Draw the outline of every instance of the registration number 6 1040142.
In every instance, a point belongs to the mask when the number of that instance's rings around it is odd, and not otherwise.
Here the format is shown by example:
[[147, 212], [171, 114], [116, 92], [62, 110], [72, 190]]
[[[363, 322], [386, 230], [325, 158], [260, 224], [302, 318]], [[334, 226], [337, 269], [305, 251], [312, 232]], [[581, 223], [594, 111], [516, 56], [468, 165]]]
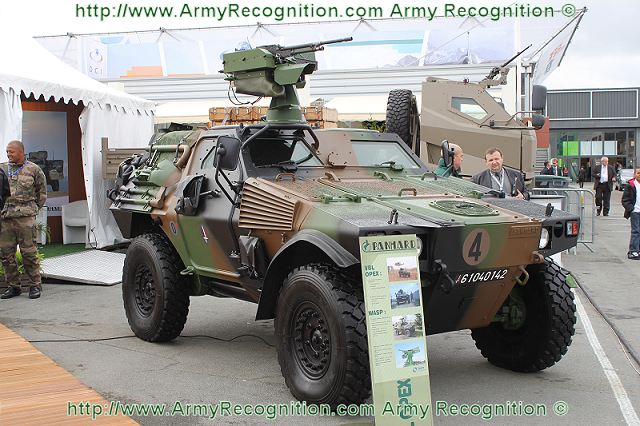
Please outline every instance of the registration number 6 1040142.
[[458, 274], [455, 280], [455, 284], [467, 284], [478, 283], [503, 280], [507, 275], [509, 269], [503, 268], [505, 269], [499, 269], [484, 271], [470, 272], [466, 272]]

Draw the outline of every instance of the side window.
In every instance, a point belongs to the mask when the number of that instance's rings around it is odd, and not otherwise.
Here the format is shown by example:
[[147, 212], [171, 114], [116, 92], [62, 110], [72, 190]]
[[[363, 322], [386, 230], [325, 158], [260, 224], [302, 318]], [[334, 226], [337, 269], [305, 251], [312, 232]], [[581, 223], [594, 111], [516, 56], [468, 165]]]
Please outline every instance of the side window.
[[452, 108], [466, 115], [478, 120], [482, 120], [487, 116], [487, 112], [472, 98], [452, 97]]

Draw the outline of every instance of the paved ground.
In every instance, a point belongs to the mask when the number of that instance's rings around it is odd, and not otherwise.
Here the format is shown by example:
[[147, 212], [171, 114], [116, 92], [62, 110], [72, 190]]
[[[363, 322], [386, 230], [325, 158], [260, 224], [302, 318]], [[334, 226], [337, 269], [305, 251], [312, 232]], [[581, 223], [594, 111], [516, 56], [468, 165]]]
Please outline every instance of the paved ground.
[[[255, 305], [235, 300], [203, 297], [192, 299], [190, 314], [182, 337], [165, 344], [152, 344], [133, 338], [103, 341], [45, 342], [33, 343], [43, 352], [107, 399], [130, 403], [163, 403], [173, 407], [175, 402], [205, 404], [226, 400], [236, 403], [289, 403], [292, 399], [281, 376], [273, 344], [273, 322], [254, 322]], [[446, 416], [439, 412], [435, 424], [562, 424], [574, 425], [597, 424], [638, 424], [636, 410], [640, 410], [640, 378], [639, 367], [629, 360], [611, 329], [595, 311], [579, 289], [577, 295], [587, 315], [579, 317], [576, 335], [567, 355], [555, 366], [537, 374], [518, 374], [493, 367], [483, 359], [466, 331], [428, 337], [430, 370], [433, 402], [443, 401], [449, 404], [502, 403], [515, 400], [517, 407], [527, 404], [545, 404], [547, 416], [497, 417], [487, 421], [477, 417]], [[59, 339], [92, 339], [131, 335], [122, 306], [120, 286], [100, 287], [82, 285], [50, 284], [44, 286], [44, 296], [35, 302], [24, 297], [0, 302], [0, 322], [32, 341]], [[575, 272], [582, 284], [639, 353], [640, 349], [640, 262], [625, 259], [630, 225], [621, 217], [620, 194], [615, 193], [611, 218], [598, 218], [598, 236], [592, 252], [581, 246], [576, 256], [563, 255], [564, 265]], [[204, 417], [190, 416], [178, 420], [185, 424], [275, 424], [264, 417], [227, 417], [210, 420]], [[329, 417], [303, 418], [279, 418], [277, 424], [322, 424], [371, 423], [371, 418]], [[178, 423], [174, 417], [135, 417], [143, 425], [165, 425]], [[563, 401], [569, 412], [563, 416], [555, 415], [553, 405]], [[227, 340], [238, 337], [231, 342], [204, 337], [187, 337], [204, 335]], [[597, 352], [598, 343], [604, 350]]]

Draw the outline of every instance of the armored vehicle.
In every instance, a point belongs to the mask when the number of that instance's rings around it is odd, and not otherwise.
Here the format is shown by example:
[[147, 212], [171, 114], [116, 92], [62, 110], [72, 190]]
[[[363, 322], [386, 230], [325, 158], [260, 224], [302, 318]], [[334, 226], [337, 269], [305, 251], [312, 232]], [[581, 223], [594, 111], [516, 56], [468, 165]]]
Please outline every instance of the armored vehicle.
[[399, 305], [405, 303], [410, 303], [411, 301], [410, 294], [405, 292], [401, 289], [396, 293], [395, 297], [396, 299], [396, 304]]
[[411, 275], [410, 271], [409, 271], [405, 268], [400, 268], [398, 272], [399, 277], [404, 278], [409, 278]]
[[469, 328], [480, 351], [493, 364], [516, 371], [539, 371], [556, 363], [566, 352], [574, 333], [575, 307], [565, 272], [547, 256], [577, 245], [578, 217], [521, 200], [495, 197], [490, 189], [459, 179], [437, 178], [396, 134], [348, 129], [316, 131], [306, 124], [301, 113], [295, 88], [304, 86], [306, 76], [317, 68], [313, 53], [322, 47], [319, 43], [291, 47], [269, 46], [225, 54], [223, 68], [236, 92], [273, 97], [266, 122], [247, 126], [223, 126], [205, 130], [168, 132], [155, 137], [144, 154], [131, 157], [121, 164], [115, 188], [110, 192], [111, 210], [124, 236], [131, 239], [123, 269], [123, 301], [129, 323], [136, 336], [153, 343], [178, 338], [187, 318], [191, 296], [232, 297], [257, 303], [256, 320], [274, 319], [276, 350], [284, 379], [295, 398], [317, 404], [357, 403], [368, 399], [371, 389], [360, 260], [360, 238], [383, 235], [416, 235], [426, 332], [432, 334]]
[[413, 337], [415, 334], [415, 324], [409, 324], [405, 317], [402, 317], [401, 320], [394, 323], [394, 330], [396, 335], [403, 335], [407, 337]]
[[[387, 105], [386, 120], [386, 131], [398, 134], [423, 161], [429, 164], [437, 164], [440, 158], [441, 141], [446, 140], [462, 147], [465, 153], [463, 171], [467, 175], [476, 174], [486, 169], [484, 154], [487, 149], [497, 147], [503, 152], [505, 166], [522, 171], [529, 180], [534, 175], [537, 144], [536, 132], [546, 124], [544, 117], [531, 111], [522, 111], [510, 115], [501, 103], [486, 90], [492, 86], [505, 85], [509, 70], [508, 64], [521, 54], [524, 50], [500, 66], [495, 68], [480, 82], [456, 81], [441, 78], [429, 77], [422, 84], [422, 102], [419, 108], [411, 90], [399, 89], [390, 92]], [[546, 87], [534, 85], [532, 93], [532, 110], [543, 111], [546, 100]]]

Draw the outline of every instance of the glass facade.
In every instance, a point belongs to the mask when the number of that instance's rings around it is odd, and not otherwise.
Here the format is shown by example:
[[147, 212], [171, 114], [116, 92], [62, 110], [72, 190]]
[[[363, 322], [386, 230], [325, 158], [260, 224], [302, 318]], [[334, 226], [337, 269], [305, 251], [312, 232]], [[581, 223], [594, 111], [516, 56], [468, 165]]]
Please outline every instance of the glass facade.
[[550, 156], [558, 158], [560, 165], [568, 172], [570, 177], [575, 181], [581, 168], [585, 169], [587, 181], [591, 181], [591, 171], [594, 167], [599, 166], [601, 157], [605, 156], [609, 158], [609, 164], [615, 166], [619, 164], [621, 168], [632, 168], [637, 167], [636, 152], [636, 129], [616, 129], [582, 130], [550, 130]]

